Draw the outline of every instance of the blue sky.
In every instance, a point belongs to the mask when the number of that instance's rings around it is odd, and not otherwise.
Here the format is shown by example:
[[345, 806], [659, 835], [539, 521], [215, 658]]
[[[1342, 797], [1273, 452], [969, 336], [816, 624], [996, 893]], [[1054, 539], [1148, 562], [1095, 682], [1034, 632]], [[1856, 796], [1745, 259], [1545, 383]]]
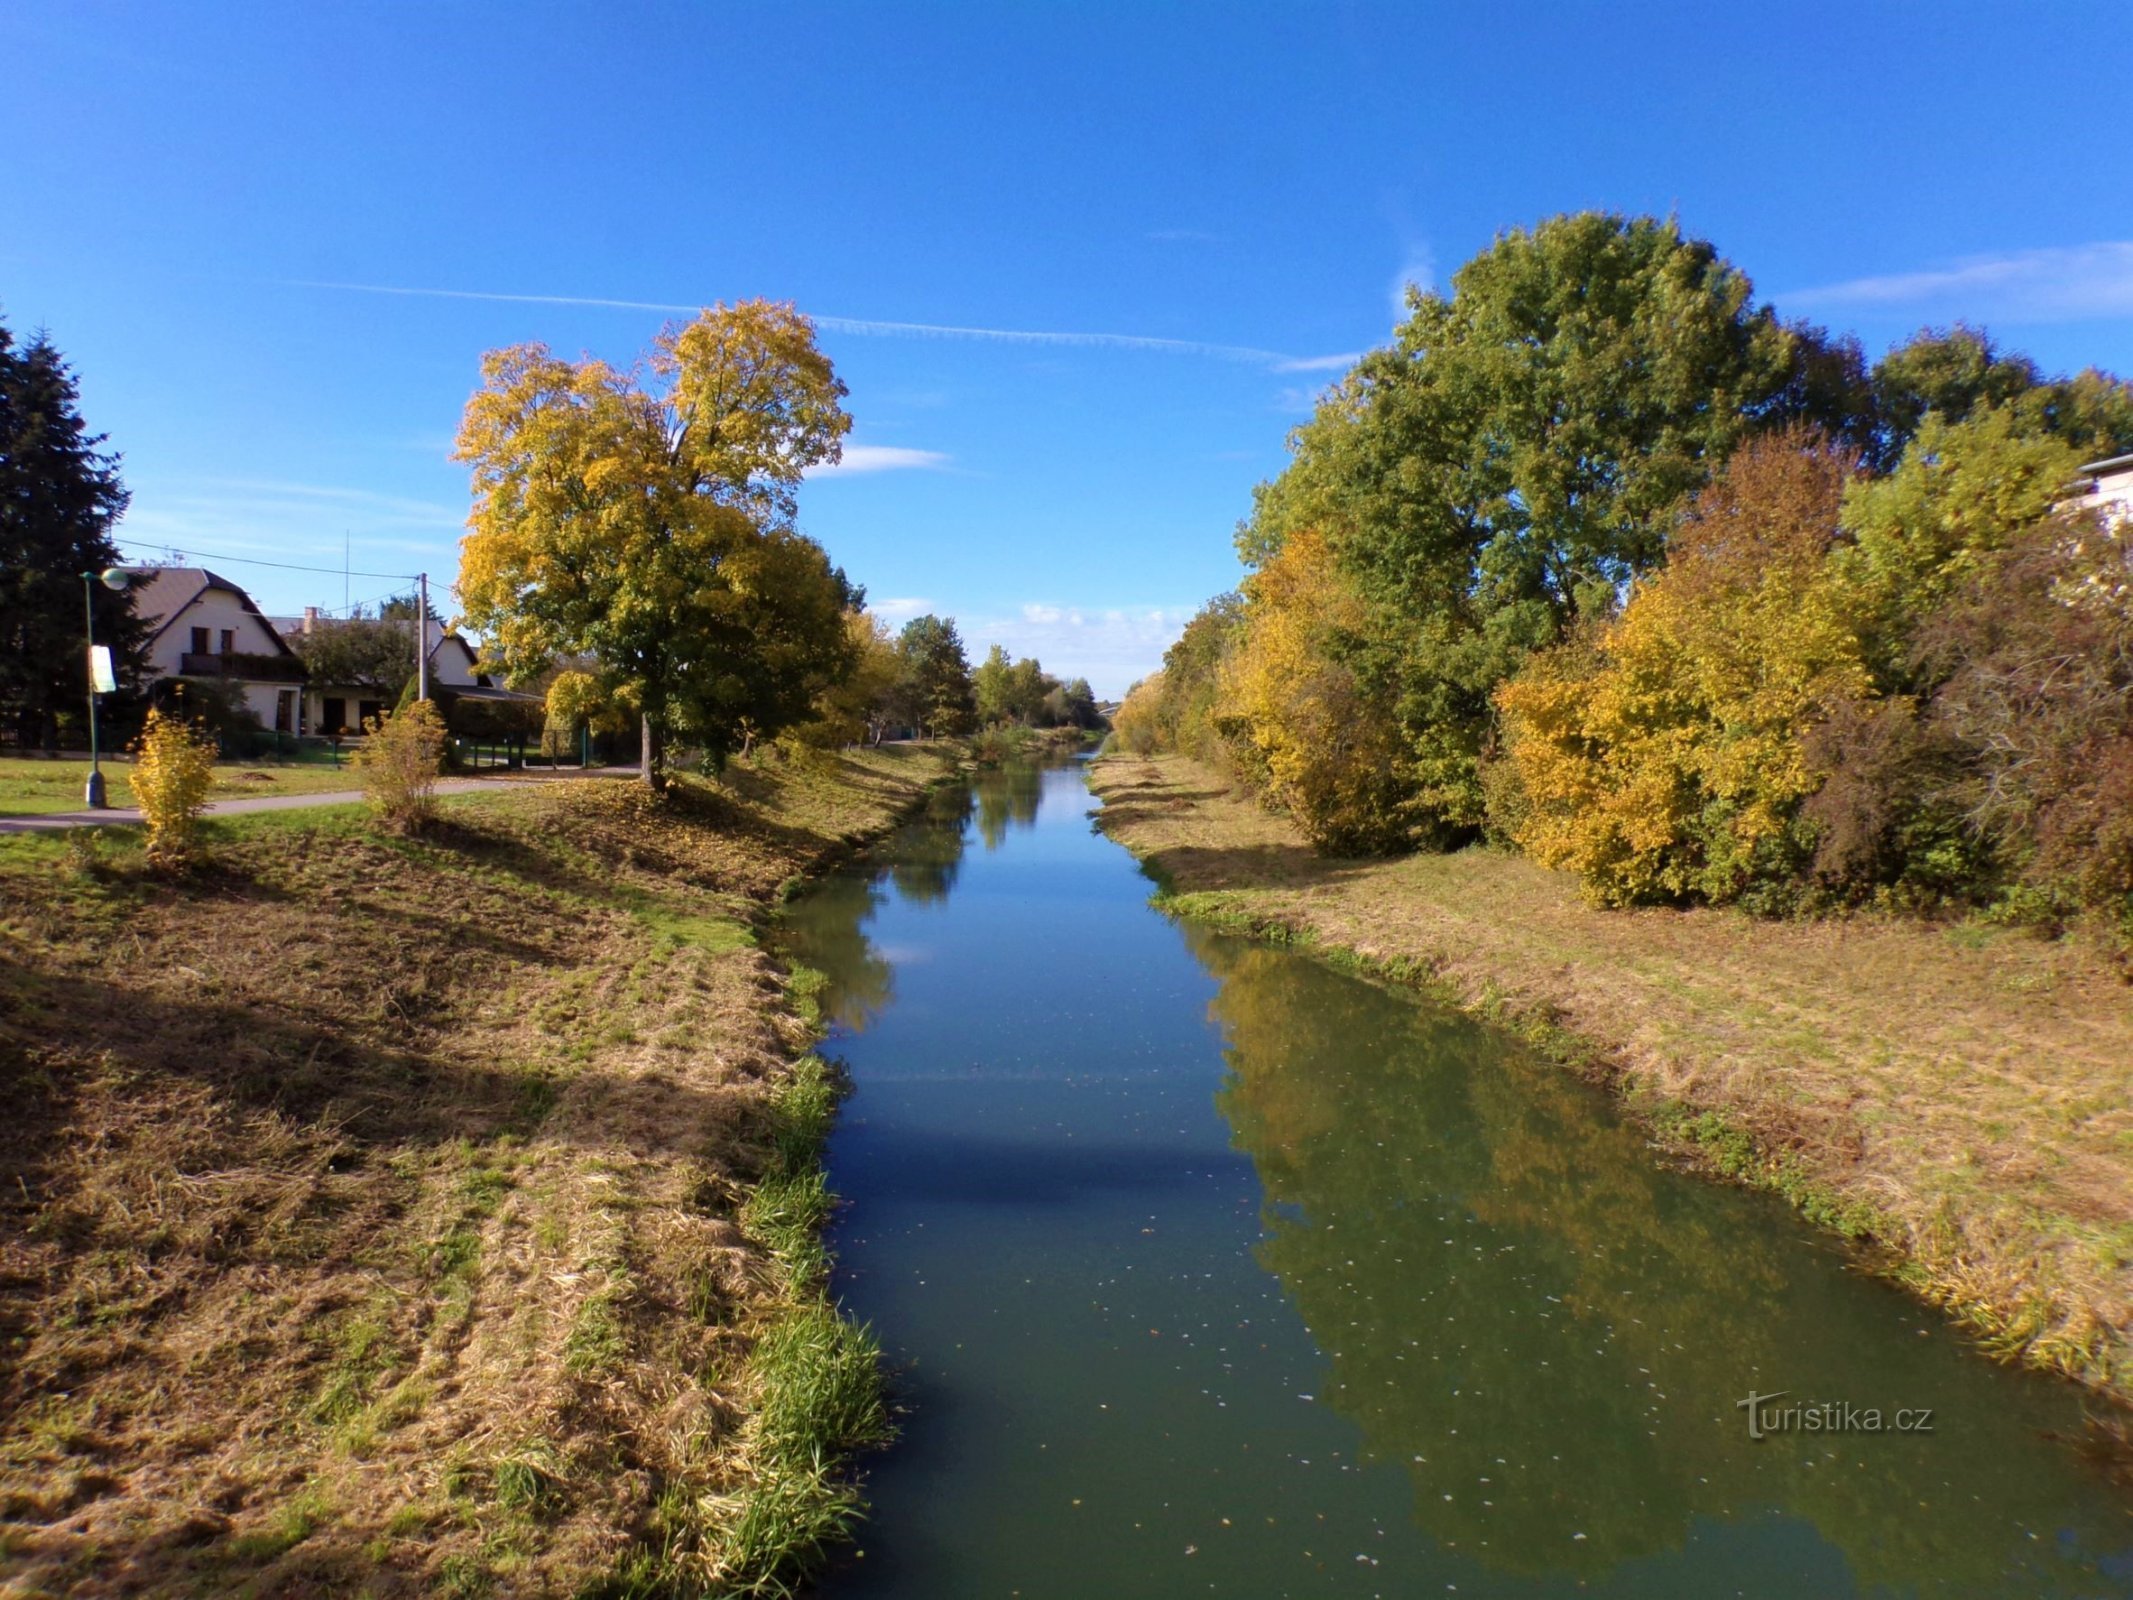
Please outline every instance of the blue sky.
[[[0, 17], [0, 315], [20, 334], [43, 324], [79, 371], [87, 416], [123, 453], [135, 502], [121, 534], [139, 544], [339, 569], [345, 535], [358, 572], [452, 574], [467, 482], [445, 453], [484, 349], [526, 340], [627, 361], [674, 308], [763, 294], [818, 315], [856, 417], [848, 468], [806, 487], [802, 519], [893, 621], [927, 608], [1113, 694], [1145, 670], [1199, 601], [1238, 579], [1229, 535], [1339, 358], [1386, 339], [1403, 279], [1439, 281], [1502, 228], [1583, 206], [1676, 213], [1745, 269], [1780, 310], [1858, 332], [1873, 353], [1923, 324], [1973, 320], [2052, 367], [2133, 371], [2133, 164], [2127, 163], [2123, 8], [2103, 5], [1029, 5], [111, 5], [92, 0], [13, 0]], [[343, 602], [342, 579], [215, 560], [274, 610]], [[364, 601], [395, 585], [359, 576], [346, 595]]]

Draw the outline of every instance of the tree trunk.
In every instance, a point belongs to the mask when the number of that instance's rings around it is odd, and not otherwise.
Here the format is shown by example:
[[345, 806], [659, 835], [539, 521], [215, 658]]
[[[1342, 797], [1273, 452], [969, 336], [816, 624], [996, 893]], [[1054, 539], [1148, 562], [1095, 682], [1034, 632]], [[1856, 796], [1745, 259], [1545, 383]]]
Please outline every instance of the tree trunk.
[[663, 735], [650, 716], [641, 717], [641, 779], [647, 788], [656, 793], [663, 791], [666, 782]]

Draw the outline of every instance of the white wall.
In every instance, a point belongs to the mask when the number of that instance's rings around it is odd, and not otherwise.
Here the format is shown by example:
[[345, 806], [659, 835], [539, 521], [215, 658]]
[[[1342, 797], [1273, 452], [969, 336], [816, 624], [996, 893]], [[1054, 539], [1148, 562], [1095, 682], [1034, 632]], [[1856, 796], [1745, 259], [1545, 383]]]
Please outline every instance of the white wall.
[[[159, 674], [175, 676], [179, 673], [182, 655], [193, 651], [192, 628], [206, 628], [208, 653], [220, 653], [223, 631], [232, 633], [231, 648], [234, 652], [266, 655], [279, 653], [276, 638], [260, 618], [246, 609], [237, 596], [221, 589], [209, 588], [183, 609], [151, 646], [150, 657], [153, 668]], [[270, 697], [268, 727], [272, 726]]]

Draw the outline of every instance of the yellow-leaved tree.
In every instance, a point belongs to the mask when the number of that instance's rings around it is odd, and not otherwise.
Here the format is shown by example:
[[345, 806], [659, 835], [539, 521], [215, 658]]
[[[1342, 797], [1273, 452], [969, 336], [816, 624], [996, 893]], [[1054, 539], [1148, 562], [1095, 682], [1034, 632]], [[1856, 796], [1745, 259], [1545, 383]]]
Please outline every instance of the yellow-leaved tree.
[[853, 660], [849, 671], [817, 692], [812, 715], [789, 730], [779, 741], [788, 754], [830, 750], [861, 742], [878, 743], [886, 732], [889, 699], [904, 667], [888, 625], [876, 616], [855, 609], [844, 618]]
[[487, 654], [518, 680], [536, 675], [559, 657], [590, 656], [613, 697], [626, 695], [641, 720], [644, 781], [661, 788], [668, 743], [686, 739], [716, 764], [745, 743], [808, 718], [821, 691], [851, 670], [855, 641], [844, 619], [860, 598], [819, 546], [793, 527], [796, 489], [807, 467], [837, 460], [850, 422], [840, 403], [846, 391], [815, 342], [812, 324], [790, 306], [758, 300], [710, 308], [692, 323], [663, 331], [642, 367], [625, 372], [598, 360], [568, 361], [535, 344], [491, 352], [461, 425], [455, 455], [473, 469], [474, 506], [462, 548], [460, 591], [469, 624], [491, 637]]
[[1857, 591], [1835, 578], [1829, 558], [1856, 457], [1809, 432], [1793, 431], [1746, 444], [1679, 518], [1670, 539], [1668, 566], [1636, 589], [1613, 624], [1539, 655], [1498, 693], [1519, 804], [1507, 831], [1543, 864], [1578, 872], [1590, 897], [1604, 904], [1738, 897], [1752, 886], [1794, 883], [1813, 851], [1813, 830], [1800, 820], [1801, 803], [1821, 782], [1804, 748], [1807, 732], [1840, 708], [1871, 697]]
[[152, 708], [135, 746], [130, 785], [147, 830], [147, 856], [152, 865], [176, 871], [188, 864], [197, 841], [198, 820], [212, 786], [216, 744], [212, 737], [182, 720]]
[[1215, 720], [1236, 733], [1248, 756], [1246, 777], [1262, 776], [1268, 800], [1289, 811], [1316, 847], [1330, 852], [1375, 852], [1396, 849], [1409, 841], [1409, 826], [1397, 771], [1402, 754], [1391, 710], [1347, 662], [1348, 651], [1371, 630], [1370, 613], [1316, 528], [1299, 528], [1246, 581], [1243, 631], [1219, 666]]

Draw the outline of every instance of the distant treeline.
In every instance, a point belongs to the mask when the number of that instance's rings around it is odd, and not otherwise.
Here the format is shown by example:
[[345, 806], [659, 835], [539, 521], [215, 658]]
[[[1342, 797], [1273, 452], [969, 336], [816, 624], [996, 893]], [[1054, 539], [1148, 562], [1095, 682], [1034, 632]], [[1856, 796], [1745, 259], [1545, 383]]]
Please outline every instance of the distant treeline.
[[2133, 449], [2133, 386], [2097, 370], [2055, 379], [1971, 328], [1923, 332], [1869, 366], [1856, 341], [1778, 319], [1732, 264], [1670, 222], [1583, 213], [1507, 234], [1455, 274], [1450, 295], [1412, 292], [1408, 319], [1326, 395], [1236, 538], [1250, 577], [1205, 607], [1116, 718], [1128, 749], [1176, 748], [1229, 767], [1329, 852], [1380, 853], [1493, 840], [1575, 873], [1601, 904], [1736, 902], [1771, 913], [1844, 903], [1984, 905], [2014, 919], [2056, 923], [2093, 913], [2133, 939], [2133, 530], [2080, 505], [2083, 463]]

